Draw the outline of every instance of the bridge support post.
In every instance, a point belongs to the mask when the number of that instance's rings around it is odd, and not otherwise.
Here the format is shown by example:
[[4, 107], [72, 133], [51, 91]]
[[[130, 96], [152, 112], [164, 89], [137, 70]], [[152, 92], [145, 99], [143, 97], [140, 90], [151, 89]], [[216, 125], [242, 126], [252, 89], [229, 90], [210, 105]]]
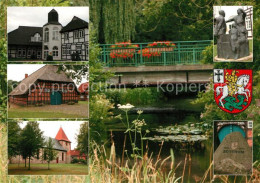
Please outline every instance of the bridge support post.
[[181, 59], [180, 50], [180, 43], [177, 43], [178, 55], [178, 63], [181, 63]]

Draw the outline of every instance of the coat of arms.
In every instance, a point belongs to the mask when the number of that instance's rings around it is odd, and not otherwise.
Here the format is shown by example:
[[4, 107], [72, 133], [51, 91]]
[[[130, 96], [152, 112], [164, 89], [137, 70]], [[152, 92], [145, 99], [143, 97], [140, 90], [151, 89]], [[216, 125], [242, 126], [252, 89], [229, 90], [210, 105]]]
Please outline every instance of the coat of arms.
[[250, 105], [252, 98], [252, 70], [244, 70], [222, 69], [214, 69], [214, 94], [215, 100], [217, 104], [220, 108], [221, 109], [229, 113], [238, 113], [243, 111]]

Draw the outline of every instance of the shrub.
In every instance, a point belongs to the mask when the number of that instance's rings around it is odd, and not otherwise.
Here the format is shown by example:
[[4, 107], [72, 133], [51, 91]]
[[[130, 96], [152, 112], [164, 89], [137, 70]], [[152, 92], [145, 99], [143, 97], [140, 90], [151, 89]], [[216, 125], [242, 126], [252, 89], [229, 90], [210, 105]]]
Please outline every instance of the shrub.
[[76, 103], [72, 101], [70, 101], [69, 100], [68, 105], [74, 105]]
[[79, 163], [83, 164], [87, 164], [87, 161], [83, 159], [79, 159]]
[[73, 158], [71, 162], [72, 164], [79, 163], [79, 160], [77, 158]]
[[46, 61], [53, 61], [53, 56], [52, 55], [48, 55], [46, 59]]

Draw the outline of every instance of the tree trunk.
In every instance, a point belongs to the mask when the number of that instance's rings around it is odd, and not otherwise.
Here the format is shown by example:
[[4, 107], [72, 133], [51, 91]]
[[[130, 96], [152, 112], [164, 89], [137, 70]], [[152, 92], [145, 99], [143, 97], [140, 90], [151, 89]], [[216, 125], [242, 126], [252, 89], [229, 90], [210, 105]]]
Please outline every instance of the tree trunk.
[[29, 156], [29, 166], [28, 170], [30, 170], [30, 157], [32, 156]]
[[26, 166], [26, 157], [25, 159], [25, 168]]

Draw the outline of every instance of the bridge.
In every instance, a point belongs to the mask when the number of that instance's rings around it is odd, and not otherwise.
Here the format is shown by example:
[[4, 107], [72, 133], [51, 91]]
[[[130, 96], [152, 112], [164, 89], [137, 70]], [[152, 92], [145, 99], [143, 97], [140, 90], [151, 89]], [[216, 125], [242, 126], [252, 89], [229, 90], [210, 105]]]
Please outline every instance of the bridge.
[[155, 86], [159, 84], [163, 85], [172, 84], [189, 84], [193, 83], [198, 84], [209, 83], [210, 78], [212, 73], [213, 65], [209, 64], [201, 64], [200, 61], [202, 58], [202, 53], [205, 48], [211, 44], [211, 40], [206, 40], [204, 41], [187, 41], [167, 42], [168, 45], [163, 44], [162, 46], [158, 43], [139, 43], [105, 44], [101, 45], [102, 51], [101, 58], [106, 70], [113, 72], [116, 75], [108, 82], [116, 87], [123, 85], [127, 87], [138, 87]]

